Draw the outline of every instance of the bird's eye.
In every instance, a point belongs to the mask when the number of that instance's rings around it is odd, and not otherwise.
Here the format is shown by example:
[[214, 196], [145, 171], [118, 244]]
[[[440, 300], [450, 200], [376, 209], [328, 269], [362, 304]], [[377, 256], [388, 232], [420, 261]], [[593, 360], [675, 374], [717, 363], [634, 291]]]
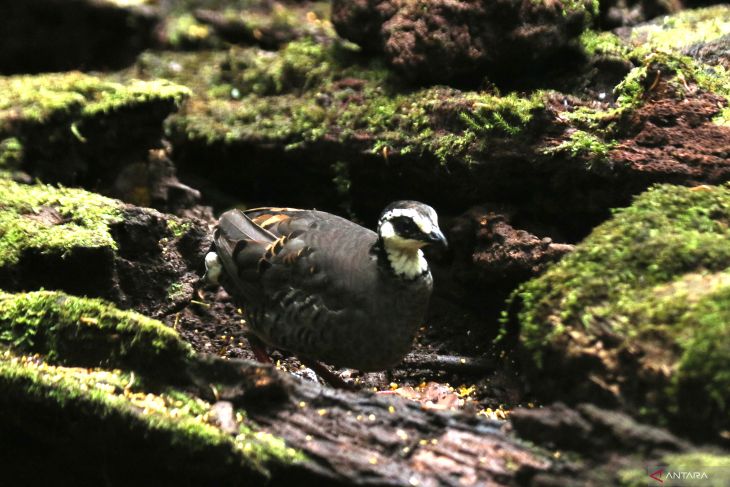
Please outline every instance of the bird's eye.
[[421, 233], [416, 223], [411, 218], [407, 217], [401, 217], [394, 219], [393, 224], [395, 230], [398, 235], [405, 237], [413, 237], [418, 235]]

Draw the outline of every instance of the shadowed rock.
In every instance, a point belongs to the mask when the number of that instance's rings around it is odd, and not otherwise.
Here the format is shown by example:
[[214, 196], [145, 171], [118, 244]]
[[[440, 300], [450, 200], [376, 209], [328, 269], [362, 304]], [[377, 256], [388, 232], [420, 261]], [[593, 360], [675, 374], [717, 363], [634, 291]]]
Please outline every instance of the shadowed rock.
[[339, 34], [371, 51], [382, 53], [389, 64], [403, 76], [415, 83], [452, 83], [463, 84], [478, 81], [487, 73], [505, 80], [515, 73], [536, 72], [546, 68], [567, 53], [571, 43], [585, 27], [594, 12], [591, 2], [524, 2], [515, 0], [481, 1], [474, 0], [466, 1], [444, 0], [431, 1], [373, 0], [334, 0], [332, 14], [333, 22]]
[[153, 44], [154, 38], [154, 29], [159, 18], [156, 10], [143, 2], [118, 2], [114, 0], [25, 0], [20, 2], [6, 1], [0, 5], [0, 59], [0, 73], [32, 73], [80, 69], [117, 69], [132, 63], [139, 52]]

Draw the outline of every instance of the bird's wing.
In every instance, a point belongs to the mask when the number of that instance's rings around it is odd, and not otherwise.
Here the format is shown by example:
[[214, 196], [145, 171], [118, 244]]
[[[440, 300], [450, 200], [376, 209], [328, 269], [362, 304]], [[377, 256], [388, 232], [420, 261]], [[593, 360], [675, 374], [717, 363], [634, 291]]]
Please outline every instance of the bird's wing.
[[[214, 236], [216, 249], [227, 275], [232, 279], [235, 289], [245, 301], [263, 297], [261, 286], [265, 285], [277, 287], [291, 284], [304, 291], [318, 291], [327, 277], [340, 275], [350, 270], [341, 268], [342, 261], [349, 259], [340, 252], [350, 252], [354, 249], [341, 248], [354, 243], [368, 245], [367, 241], [374, 240], [374, 233], [338, 216], [314, 210], [266, 207], [243, 211], [231, 210], [222, 215]], [[278, 289], [267, 289], [265, 294], [269, 296]]]
[[251, 324], [264, 339], [275, 345], [298, 353], [320, 355], [324, 352], [323, 348], [336, 348], [336, 337], [341, 331], [333, 325], [343, 320], [358, 322], [366, 309], [353, 303], [352, 280], [366, 281], [361, 260], [367, 258], [368, 250], [377, 238], [374, 232], [334, 215], [313, 210], [300, 210], [285, 208], [262, 208], [243, 212], [227, 212], [221, 219], [219, 234], [231, 235], [231, 231], [224, 231], [232, 223], [247, 236], [233, 240], [246, 243], [233, 246], [231, 269], [223, 262], [228, 274], [236, 277], [238, 289], [244, 302], [260, 313], [267, 313], [267, 318], [252, 316]]
[[351, 226], [351, 222], [331, 214], [314, 210], [306, 210], [289, 208], [265, 207], [248, 210], [244, 212], [251, 220], [262, 228], [276, 236], [277, 238], [286, 236], [289, 239], [293, 233], [300, 233], [304, 231], [310, 230], [313, 223], [332, 220], [340, 220]]

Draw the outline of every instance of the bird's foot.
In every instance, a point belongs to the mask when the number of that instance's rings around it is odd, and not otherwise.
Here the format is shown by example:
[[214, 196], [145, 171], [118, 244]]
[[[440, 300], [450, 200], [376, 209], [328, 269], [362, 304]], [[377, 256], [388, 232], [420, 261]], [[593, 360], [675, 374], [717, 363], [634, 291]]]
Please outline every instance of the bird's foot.
[[345, 381], [320, 362], [304, 357], [299, 357], [302, 364], [310, 368], [326, 382], [331, 386], [337, 389], [341, 389], [353, 391], [358, 389], [354, 385]]

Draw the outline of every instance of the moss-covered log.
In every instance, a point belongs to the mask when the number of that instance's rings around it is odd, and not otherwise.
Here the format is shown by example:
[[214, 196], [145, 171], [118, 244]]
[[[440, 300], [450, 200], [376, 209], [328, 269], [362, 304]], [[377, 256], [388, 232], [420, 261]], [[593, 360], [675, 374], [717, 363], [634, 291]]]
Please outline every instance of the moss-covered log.
[[[389, 398], [327, 390], [313, 383], [298, 383], [273, 369], [251, 363], [200, 358], [167, 326], [134, 313], [118, 311], [110, 303], [68, 296], [54, 292], [0, 295], [0, 404], [2, 437], [13, 444], [19, 462], [6, 467], [5, 477], [20, 482], [49, 480], [52, 470], [28, 468], [36, 461], [72, 472], [85, 471], [88, 479], [113, 478], [116, 483], [174, 479], [186, 485], [260, 485], [268, 479], [301, 485], [369, 483], [394, 485], [474, 485], [484, 482], [514, 482], [554, 468], [547, 455], [506, 436], [499, 428], [499, 423], [422, 410], [418, 404]], [[61, 476], [62, 484], [74, 476]]]
[[[221, 427], [213, 405], [174, 385], [190, 383], [187, 371], [195, 358], [191, 347], [179, 339], [178, 334], [161, 323], [132, 312], [119, 311], [111, 303], [69, 296], [48, 291], [25, 294], [1, 294], [0, 299], [0, 406], [3, 418], [0, 427], [5, 443], [14, 445], [11, 455], [13, 462], [4, 461], [8, 481], [15, 483], [54, 481], [65, 485], [81, 472], [89, 483], [111, 478], [120, 483], [176, 481], [185, 485], [243, 485], [260, 484], [270, 476], [269, 464], [281, 469], [304, 461], [304, 456], [270, 435], [253, 429], [242, 413], [233, 411], [232, 427], [224, 431]], [[58, 468], [67, 473], [58, 479]]]
[[143, 81], [130, 80], [123, 84], [76, 72], [31, 76], [15, 76], [0, 78], [0, 163], [11, 170], [21, 170], [46, 182], [91, 186], [111, 186], [123, 166], [148, 160], [149, 149], [161, 147], [162, 121], [191, 94], [187, 88], [163, 80]]
[[512, 317], [525, 358], [523, 364], [534, 390], [546, 398], [575, 401], [589, 400], [622, 406], [653, 421], [670, 425], [690, 435], [710, 440], [729, 427], [730, 314], [729, 301], [730, 242], [727, 222], [730, 218], [730, 185], [706, 186], [691, 189], [674, 186], [659, 186], [638, 197], [630, 208], [617, 211], [612, 219], [599, 227], [568, 256], [540, 277], [520, 287], [514, 296]]
[[190, 301], [206, 247], [207, 225], [199, 220], [184, 220], [152, 210], [135, 207], [87, 191], [41, 185], [24, 185], [0, 178], [0, 290], [29, 290], [43, 287], [110, 299], [121, 305], [160, 316], [179, 308]]

